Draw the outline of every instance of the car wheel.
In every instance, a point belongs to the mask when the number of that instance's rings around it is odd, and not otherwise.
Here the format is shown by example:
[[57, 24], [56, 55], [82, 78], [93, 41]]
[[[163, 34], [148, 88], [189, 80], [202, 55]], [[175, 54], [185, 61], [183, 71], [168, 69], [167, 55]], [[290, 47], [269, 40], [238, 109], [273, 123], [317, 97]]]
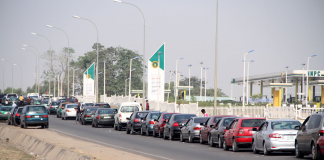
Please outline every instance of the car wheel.
[[313, 142], [312, 147], [312, 159], [315, 160], [317, 159], [317, 153], [315, 144]]
[[130, 129], [129, 131], [128, 127], [126, 127], [126, 134], [130, 134]]
[[299, 145], [296, 141], [295, 143], [295, 154], [296, 158], [303, 158], [304, 156], [304, 154], [300, 151], [299, 146]]
[[117, 130], [120, 131], [121, 131], [121, 127], [119, 123], [117, 125]]
[[189, 143], [193, 143], [194, 141], [192, 137], [190, 132], [188, 134], [189, 136], [188, 138], [189, 140], [188, 139]]
[[155, 130], [153, 130], [153, 137], [156, 137], [157, 136]]
[[174, 140], [174, 136], [172, 134], [170, 130], [169, 132], [169, 140]]
[[322, 155], [320, 147], [318, 147], [317, 150], [317, 159], [319, 160], [324, 159], [324, 156]]
[[201, 133], [200, 132], [199, 138], [200, 136], [200, 144], [204, 144], [206, 142], [203, 141]]
[[49, 124], [47, 124], [46, 126], [45, 124], [45, 129], [48, 128], [49, 128]]
[[263, 151], [264, 155], [270, 155], [270, 153], [267, 149], [265, 142], [264, 141], [263, 147]]
[[146, 129], [146, 136], [150, 136], [147, 126]]
[[226, 143], [226, 141], [224, 141], [223, 146], [224, 151], [225, 150], [229, 150], [229, 148]]
[[184, 142], [185, 140], [184, 141], [183, 136], [181, 132], [180, 135], [180, 142]]
[[218, 139], [218, 146], [220, 149], [223, 145], [223, 141], [222, 143], [220, 136]]
[[163, 138], [163, 134], [162, 133], [159, 128], [159, 138]]
[[257, 154], [258, 153], [260, 152], [256, 149], [256, 145], [254, 141], [252, 143], [252, 147], [253, 153]]
[[215, 145], [211, 136], [210, 134], [208, 137], [208, 139], [210, 147], [215, 147]]
[[233, 139], [232, 148], [233, 151], [236, 152], [239, 150], [237, 145], [235, 139]]

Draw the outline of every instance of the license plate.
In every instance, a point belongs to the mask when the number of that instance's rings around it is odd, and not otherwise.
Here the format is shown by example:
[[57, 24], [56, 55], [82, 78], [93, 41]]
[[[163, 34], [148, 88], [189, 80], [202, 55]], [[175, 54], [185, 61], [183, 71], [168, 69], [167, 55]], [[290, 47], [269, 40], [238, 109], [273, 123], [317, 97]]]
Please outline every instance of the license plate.
[[288, 140], [294, 140], [296, 138], [293, 136], [285, 136], [285, 139]]
[[34, 116], [35, 118], [39, 118], [39, 116]]
[[107, 116], [109, 117], [104, 117], [104, 119], [107, 119], [112, 117]]

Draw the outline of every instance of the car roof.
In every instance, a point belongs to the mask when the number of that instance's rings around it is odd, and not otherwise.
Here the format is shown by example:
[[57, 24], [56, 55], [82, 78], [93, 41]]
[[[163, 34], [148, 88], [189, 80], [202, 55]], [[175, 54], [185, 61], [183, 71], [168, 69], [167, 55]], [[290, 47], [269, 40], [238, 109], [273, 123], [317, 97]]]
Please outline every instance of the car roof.
[[286, 121], [297, 121], [299, 120], [291, 119], [270, 119], [272, 120], [268, 120], [266, 121], [273, 122]]
[[235, 119], [265, 119], [267, 118], [255, 117], [238, 117]]
[[211, 116], [214, 117], [238, 117], [234, 115], [218, 115], [216, 116]]
[[175, 114], [171, 116], [184, 115], [193, 115], [197, 116], [194, 114]]
[[93, 109], [97, 109], [101, 107], [97, 107], [87, 106], [89, 107], [85, 107], [84, 109], [88, 109], [89, 108]]

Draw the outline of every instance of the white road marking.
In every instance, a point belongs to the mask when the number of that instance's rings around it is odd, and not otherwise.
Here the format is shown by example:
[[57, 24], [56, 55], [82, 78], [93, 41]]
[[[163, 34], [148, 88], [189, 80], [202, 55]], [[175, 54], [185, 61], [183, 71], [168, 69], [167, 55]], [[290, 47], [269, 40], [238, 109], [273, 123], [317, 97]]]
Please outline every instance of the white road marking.
[[77, 136], [73, 134], [68, 133], [54, 129], [51, 129], [51, 130], [62, 133], [75, 137], [80, 137], [78, 138], [86, 139], [90, 141], [97, 142], [95, 143], [100, 143], [105, 145], [117, 148], [130, 151], [133, 152], [147, 155], [160, 158], [162, 159], [171, 160], [173, 160], [165, 157], [164, 157], [156, 155], [143, 152], [134, 150], [132, 149], [130, 149], [118, 146], [106, 143], [105, 143], [98, 141], [83, 137], [79, 136]]

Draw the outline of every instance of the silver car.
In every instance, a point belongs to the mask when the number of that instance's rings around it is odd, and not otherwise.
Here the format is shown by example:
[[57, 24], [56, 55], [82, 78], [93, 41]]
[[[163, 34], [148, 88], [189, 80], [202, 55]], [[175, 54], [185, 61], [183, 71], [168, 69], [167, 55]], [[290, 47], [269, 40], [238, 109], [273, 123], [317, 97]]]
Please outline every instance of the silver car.
[[301, 126], [301, 124], [298, 120], [284, 119], [277, 119], [275, 120], [268, 120], [263, 123], [259, 128], [260, 129], [253, 128], [253, 131], [255, 131], [254, 135], [253, 133], [252, 144], [252, 148], [254, 153], [258, 153], [259, 151], [263, 151], [264, 155], [269, 155], [271, 152], [276, 151], [286, 151], [293, 152], [295, 149], [295, 139], [298, 131], [294, 129], [297, 126]]
[[189, 119], [185, 125], [184, 123], [181, 127], [180, 137], [180, 141], [183, 142], [187, 139], [188, 139], [190, 143], [193, 143], [195, 139], [199, 139], [200, 131], [203, 126], [210, 117], [193, 117]]

